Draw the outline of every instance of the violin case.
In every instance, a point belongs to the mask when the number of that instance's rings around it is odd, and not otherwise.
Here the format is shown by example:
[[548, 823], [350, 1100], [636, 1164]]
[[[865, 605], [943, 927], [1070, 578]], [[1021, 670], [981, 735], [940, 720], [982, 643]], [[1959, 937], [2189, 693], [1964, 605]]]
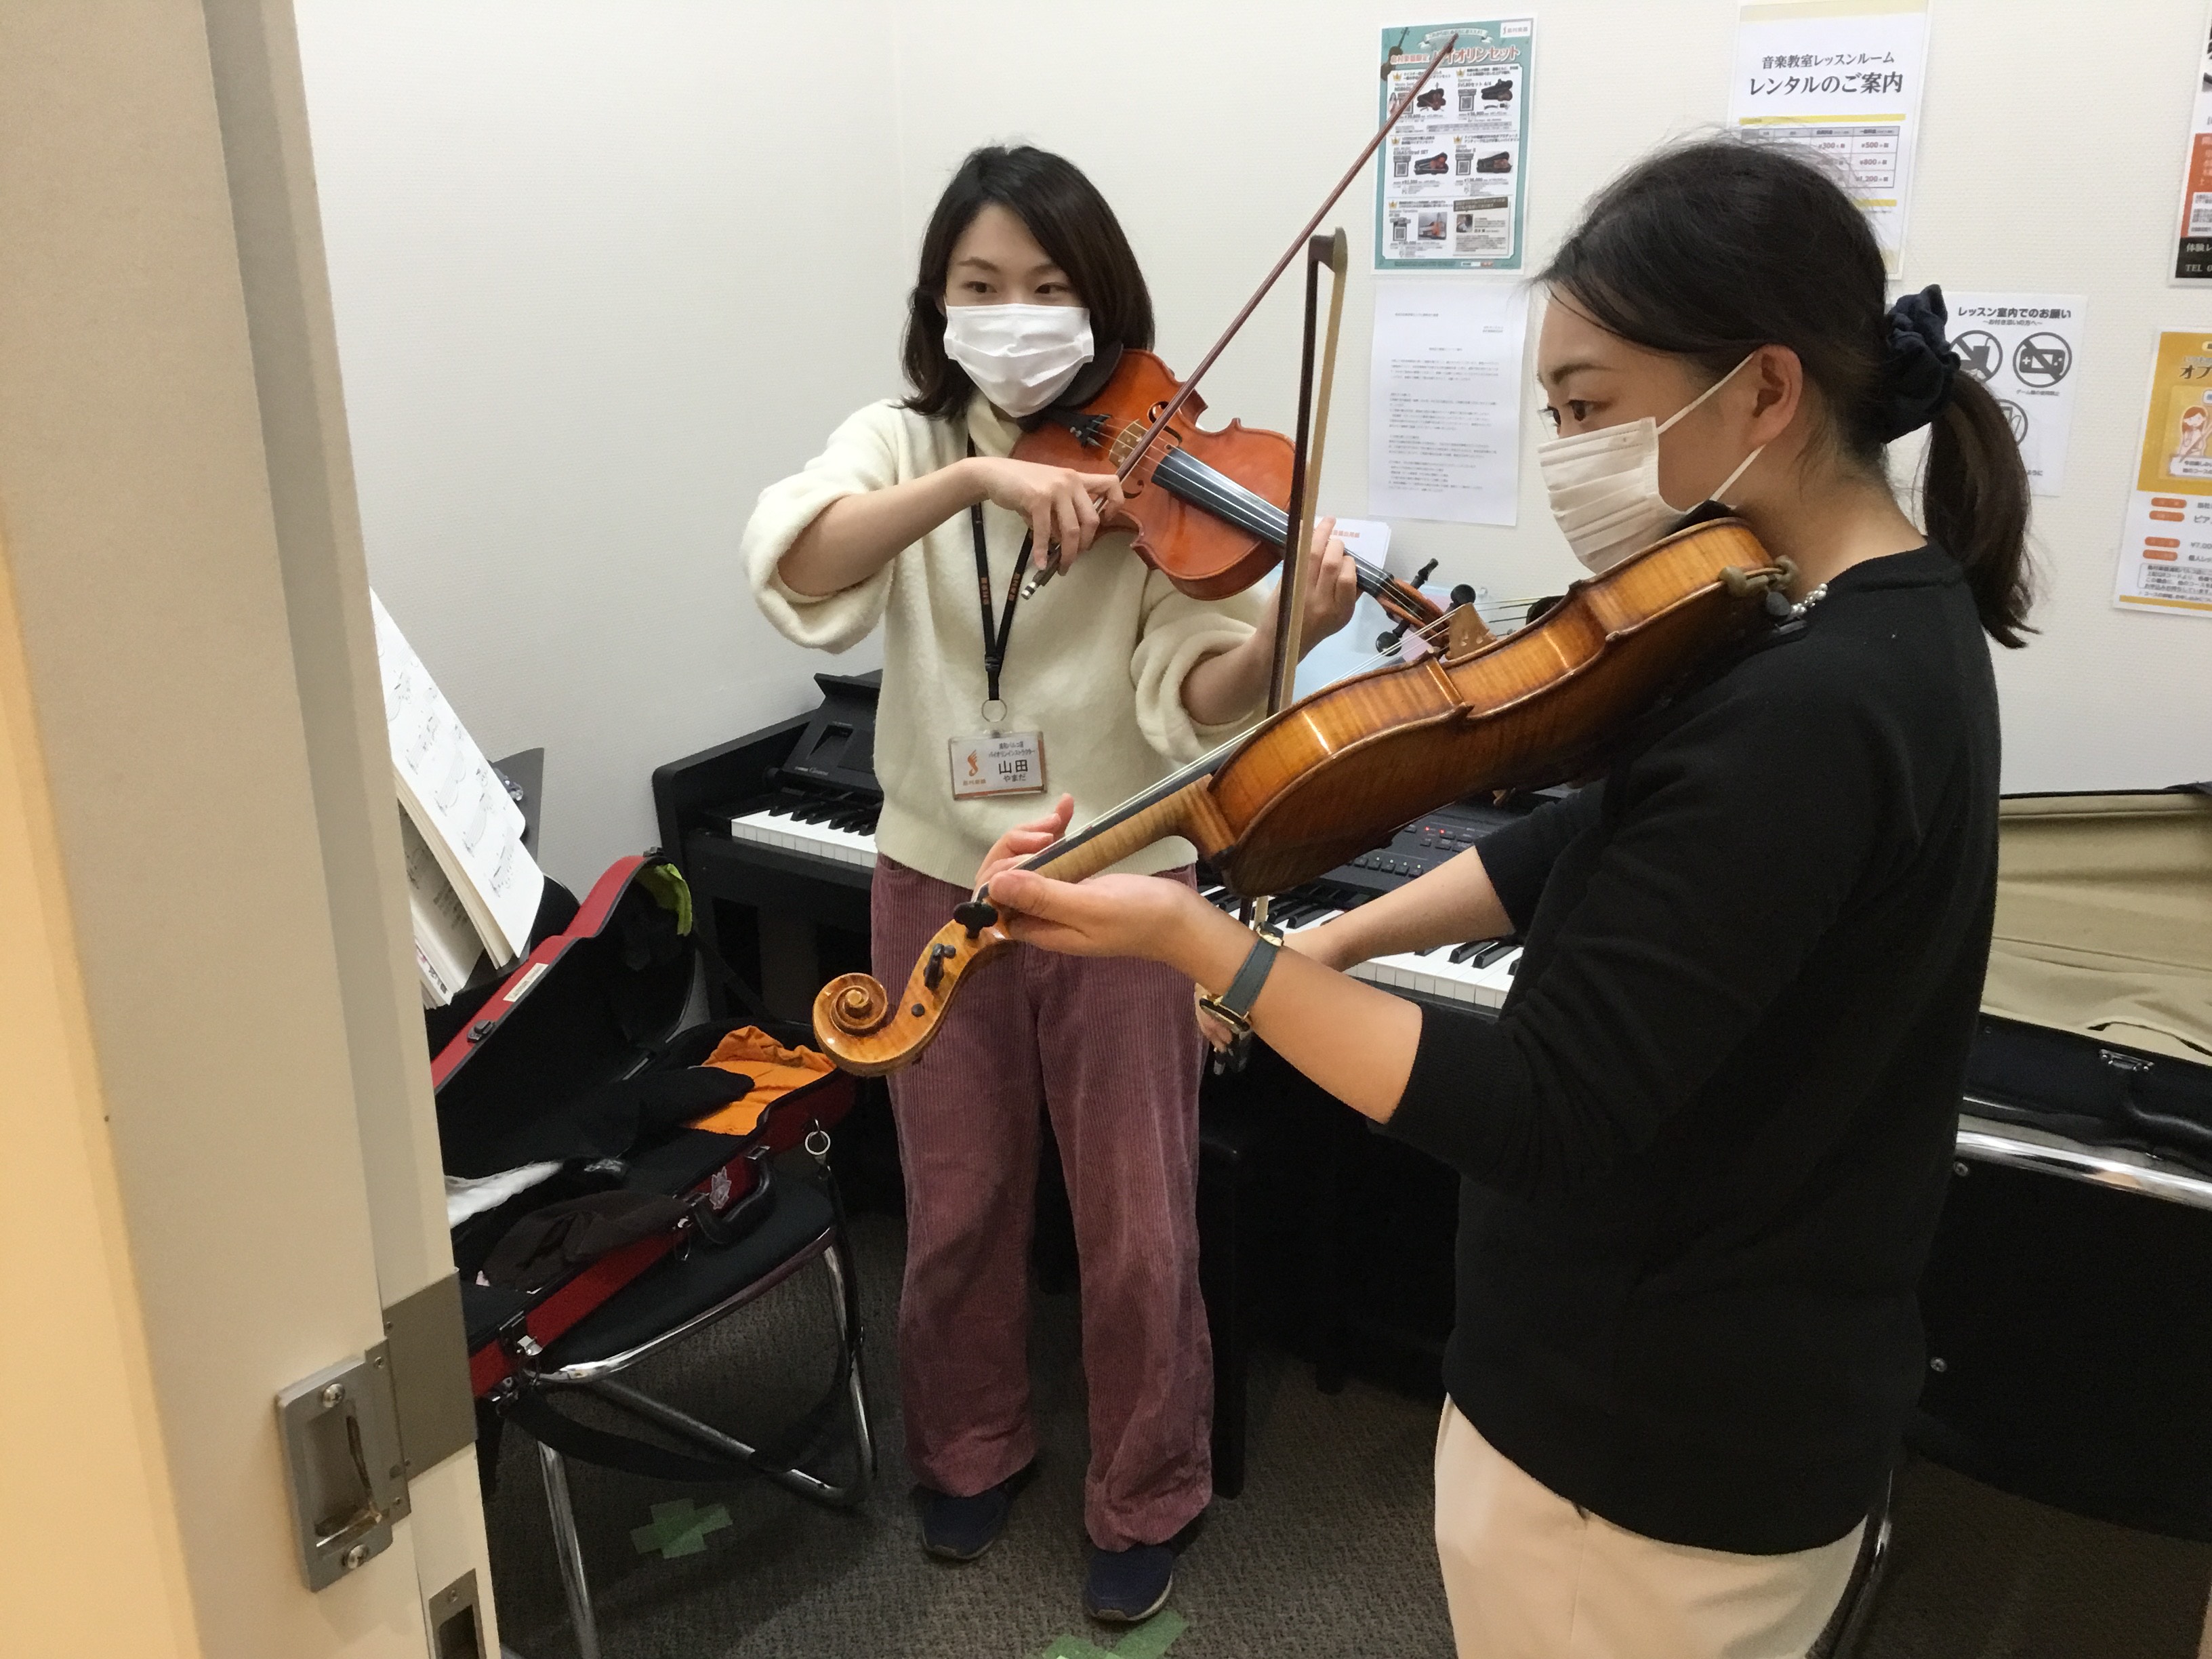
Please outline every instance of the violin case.
[[[817, 1152], [854, 1103], [853, 1079], [835, 1069], [775, 1100], [749, 1133], [730, 1134], [688, 1127], [690, 1121], [748, 1093], [747, 1080], [724, 1070], [697, 1070], [725, 1036], [747, 1024], [794, 1048], [805, 1032], [761, 1012], [751, 1020], [702, 1020], [704, 976], [718, 966], [692, 931], [690, 891], [674, 865], [651, 854], [619, 860], [603, 874], [565, 927], [537, 943], [432, 1060], [442, 1161], [447, 1176], [477, 1180], [521, 1164], [559, 1160], [557, 1173], [456, 1226], [453, 1237], [483, 1455], [495, 1448], [500, 1416], [525, 1396], [535, 1361], [578, 1326], [622, 1297], [621, 1320], [650, 1335], [655, 1269], [672, 1272], [695, 1250], [731, 1248], [763, 1220], [775, 1200], [777, 1156], [808, 1142]], [[552, 1276], [536, 1275], [529, 1290], [489, 1283], [483, 1271], [509, 1231], [553, 1206], [615, 1193], [675, 1200], [653, 1210], [617, 1198], [611, 1202], [663, 1225]]]
[[2047, 1131], [2077, 1141], [2157, 1154], [2212, 1176], [2212, 783], [2148, 793], [2015, 795], [2001, 803], [1998, 899], [1989, 971], [1966, 1086], [1972, 1115]]
[[2158, 1194], [1986, 1155], [1970, 1146], [1959, 1159], [1921, 1289], [1929, 1363], [1908, 1442], [1915, 1449], [2006, 1492], [2125, 1526], [2212, 1542], [2212, 785], [2158, 792], [2014, 796], [2002, 803], [1997, 909], [1982, 1016], [1969, 1063], [1964, 1114], [2035, 1151], [2050, 1136], [2166, 1176]]

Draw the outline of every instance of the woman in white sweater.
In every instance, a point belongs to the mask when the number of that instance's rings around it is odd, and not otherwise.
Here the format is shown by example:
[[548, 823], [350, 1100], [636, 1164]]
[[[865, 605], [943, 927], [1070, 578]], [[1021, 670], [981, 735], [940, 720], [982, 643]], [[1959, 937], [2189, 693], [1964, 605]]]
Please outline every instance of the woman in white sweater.
[[[1142, 274], [1110, 208], [1073, 164], [1030, 148], [975, 152], [949, 184], [924, 236], [902, 356], [913, 396], [868, 405], [843, 423], [805, 471], [764, 490], [744, 539], [748, 576], [764, 613], [794, 641], [842, 652], [884, 624], [886, 655], [873, 762], [884, 793], [872, 894], [873, 969], [896, 985], [971, 885], [992, 842], [1054, 795], [1072, 795], [1078, 821], [1095, 816], [1249, 725], [1263, 708], [1272, 647], [1271, 601], [1190, 599], [1133, 556], [1125, 533], [1100, 534], [1100, 509], [1121, 500], [1115, 479], [1011, 459], [1025, 419], [1096, 394], [1126, 349], [1151, 347], [1153, 315]], [[1194, 1201], [1200, 1042], [1188, 982], [1154, 964], [1022, 952], [977, 977], [921, 1061], [890, 1079], [908, 1196], [908, 1256], [897, 1333], [908, 1459], [921, 1485], [924, 1545], [944, 1559], [973, 1560], [995, 1540], [1036, 1449], [1026, 1376], [1027, 1273], [1041, 1109], [1051, 1112], [1077, 1227], [1091, 1448], [1084, 1510], [1093, 1547], [1083, 1599], [1095, 1618], [1146, 1619], [1166, 1601], [1177, 1540], [1210, 1500], [1211, 1355], [1198, 1285]], [[1356, 598], [1355, 573], [1338, 539], [1323, 533], [1304, 627], [1309, 644], [1343, 626]], [[1120, 866], [1190, 883], [1193, 848], [1172, 840]], [[1018, 606], [1012, 598], [1024, 538], [1065, 574]]]

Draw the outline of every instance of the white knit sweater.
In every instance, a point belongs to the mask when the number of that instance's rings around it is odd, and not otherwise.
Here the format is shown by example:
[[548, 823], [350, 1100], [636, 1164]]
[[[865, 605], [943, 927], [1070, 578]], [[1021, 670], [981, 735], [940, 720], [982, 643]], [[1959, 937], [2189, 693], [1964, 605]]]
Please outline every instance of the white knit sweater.
[[[1007, 827], [1037, 816], [1063, 792], [1075, 796], [1075, 824], [1081, 826], [1258, 718], [1260, 705], [1229, 726], [1196, 726], [1181, 703], [1182, 681], [1196, 663], [1249, 637], [1262, 610], [1256, 594], [1206, 603], [1183, 596], [1130, 550], [1127, 535], [1106, 535], [1032, 599], [1019, 602], [1000, 686], [1007, 713], [1001, 729], [1042, 732], [1048, 786], [1045, 794], [955, 801], [951, 792], [949, 742], [987, 731], [981, 621], [969, 514], [957, 512], [864, 583], [826, 598], [802, 595], [783, 582], [775, 568], [797, 537], [834, 500], [923, 477], [963, 457], [970, 434], [979, 454], [1006, 455], [1020, 430], [978, 396], [963, 423], [932, 421], [889, 401], [867, 405], [844, 422], [804, 471], [763, 490], [742, 540], [747, 573], [761, 609], [781, 632], [800, 645], [842, 653], [884, 623], [888, 635], [873, 758], [885, 801], [876, 837], [881, 853], [944, 881], [970, 886], [985, 853]], [[995, 617], [1026, 527], [1018, 515], [988, 504], [983, 508]], [[1190, 861], [1194, 849], [1179, 837], [1153, 845], [1116, 867], [1148, 873]]]

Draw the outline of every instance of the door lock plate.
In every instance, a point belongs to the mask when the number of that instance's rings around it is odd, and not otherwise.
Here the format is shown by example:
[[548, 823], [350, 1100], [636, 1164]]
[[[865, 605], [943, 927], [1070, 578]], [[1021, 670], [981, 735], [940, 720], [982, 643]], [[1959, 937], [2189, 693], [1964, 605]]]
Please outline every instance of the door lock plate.
[[276, 1400], [301, 1570], [309, 1589], [319, 1590], [359, 1567], [390, 1546], [393, 1524], [409, 1513], [410, 1506], [387, 1347], [380, 1343], [356, 1358], [340, 1362], [281, 1390]]

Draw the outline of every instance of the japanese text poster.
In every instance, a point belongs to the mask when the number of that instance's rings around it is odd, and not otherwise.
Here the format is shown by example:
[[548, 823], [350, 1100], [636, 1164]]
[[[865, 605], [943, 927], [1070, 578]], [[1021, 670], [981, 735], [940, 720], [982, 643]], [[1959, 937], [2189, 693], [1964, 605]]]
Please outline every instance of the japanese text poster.
[[2033, 494], [2051, 495], [2062, 493], [2077, 376], [2075, 373], [2087, 305], [2082, 296], [1959, 291], [1947, 294], [1949, 343], [1960, 356], [1961, 369], [1987, 386], [2005, 415], [2021, 451]]
[[1534, 21], [1522, 18], [1385, 29], [1382, 36], [1381, 115], [1386, 118], [1455, 33], [1457, 43], [1403, 115], [1376, 156], [1376, 270], [1519, 270], [1522, 264], [1523, 191]]
[[2162, 611], [2212, 618], [2212, 339], [2206, 331], [2166, 331], [2160, 337], [2146, 407], [2136, 486], [2128, 506], [2113, 600], [2121, 609]]
[[2179, 228], [2172, 278], [2182, 281], [2212, 281], [2212, 40], [2209, 40], [2205, 53], [2194, 68], [2197, 79], [2179, 216]]
[[1395, 277], [1376, 283], [1374, 331], [1370, 356], [1369, 513], [1376, 517], [1508, 526], [1516, 523], [1521, 412], [1528, 399], [1521, 376], [1528, 300], [1526, 284], [1451, 277]]
[[1741, 10], [1729, 108], [1729, 124], [1747, 137], [1790, 145], [1824, 159], [1867, 216], [1893, 276], [1899, 270], [1924, 76], [1928, 0], [1747, 0]]

